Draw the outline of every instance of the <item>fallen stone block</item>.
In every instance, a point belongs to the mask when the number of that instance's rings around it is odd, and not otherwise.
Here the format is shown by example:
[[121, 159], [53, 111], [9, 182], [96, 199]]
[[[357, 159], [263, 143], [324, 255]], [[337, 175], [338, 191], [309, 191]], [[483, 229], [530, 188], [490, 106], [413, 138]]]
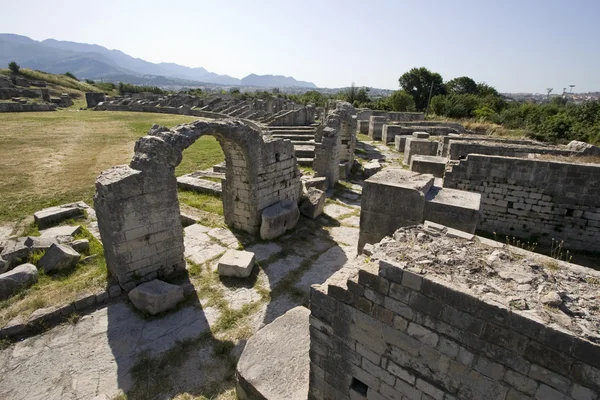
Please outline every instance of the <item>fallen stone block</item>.
[[300, 203], [299, 210], [302, 214], [312, 219], [314, 219], [323, 213], [323, 211], [325, 204], [326, 196], [324, 191], [314, 188], [310, 188], [307, 192], [303, 197]]
[[138, 286], [129, 292], [128, 297], [136, 308], [141, 311], [154, 315], [166, 311], [175, 307], [184, 297], [184, 290], [179, 286], [167, 283], [156, 279]]
[[312, 178], [305, 180], [304, 181], [304, 182], [306, 189], [313, 188], [313, 187], [317, 189], [325, 191], [328, 187], [327, 178], [325, 177], [315, 177], [317, 178]]
[[370, 162], [363, 165], [363, 174], [365, 179], [366, 179], [372, 176], [376, 173], [380, 171], [382, 168], [381, 164], [376, 160]]
[[218, 196], [222, 196], [222, 184], [219, 182], [215, 182], [193, 176], [193, 174], [189, 174], [177, 178], [177, 182], [178, 188], [186, 190], [194, 191], [200, 193], [210, 194]]
[[11, 239], [5, 242], [5, 247], [0, 254], [0, 258], [5, 261], [4, 270], [0, 264], [0, 273], [5, 272], [18, 265], [26, 262], [32, 250], [25, 244], [26, 238], [18, 238], [16, 239]]
[[30, 236], [25, 239], [25, 245], [29, 247], [33, 251], [44, 251], [50, 248], [52, 244], [57, 244], [59, 243], [56, 237], [44, 237]]
[[67, 204], [43, 209], [34, 213], [34, 219], [38, 227], [42, 229], [71, 218], [81, 217], [84, 216], [84, 207], [79, 203], [70, 203], [72, 204]]
[[79, 253], [83, 253], [89, 250], [90, 244], [88, 239], [80, 239], [72, 242], [70, 245], [73, 249]]
[[222, 276], [245, 278], [251, 275], [255, 262], [255, 256], [252, 252], [237, 250], [229, 250], [219, 259], [218, 266], [218, 273]]
[[77, 225], [78, 226], [63, 225], [65, 226], [59, 226], [50, 228], [40, 231], [40, 237], [54, 237], [69, 236], [73, 236], [81, 231], [81, 226]]
[[262, 213], [262, 221], [260, 231], [261, 239], [266, 240], [273, 239], [283, 234], [288, 230], [293, 229], [296, 225], [299, 219], [299, 211], [296, 202], [292, 200], [284, 200], [264, 209]]
[[309, 321], [310, 312], [307, 308], [299, 306], [289, 311], [261, 329], [249, 339], [237, 364], [236, 373], [237, 380], [236, 391], [238, 399], [243, 400], [263, 399], [270, 400], [306, 400], [308, 396], [310, 360], [309, 355], [310, 344]]
[[23, 264], [16, 267], [10, 271], [0, 275], [0, 300], [5, 300], [14, 294], [17, 290], [31, 286], [38, 280], [38, 269], [32, 264]]
[[49, 272], [58, 271], [74, 267], [78, 262], [81, 255], [68, 245], [57, 244], [53, 244], [46, 252], [42, 258], [38, 261], [38, 267], [48, 273]]
[[426, 132], [418, 131], [414, 132], [412, 134], [413, 137], [421, 139], [428, 139], [430, 136], [430, 134]]

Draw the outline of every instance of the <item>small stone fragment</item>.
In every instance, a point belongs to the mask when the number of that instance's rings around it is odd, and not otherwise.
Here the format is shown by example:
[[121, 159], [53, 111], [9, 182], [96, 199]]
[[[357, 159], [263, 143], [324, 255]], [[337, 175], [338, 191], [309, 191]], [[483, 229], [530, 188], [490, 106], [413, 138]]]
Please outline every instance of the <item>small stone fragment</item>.
[[550, 292], [544, 296], [543, 296], [541, 300], [543, 304], [550, 306], [556, 307], [562, 304], [562, 300], [558, 293], [557, 293], [553, 291], [551, 292]]
[[74, 250], [80, 253], [81, 253], [85, 252], [89, 250], [89, 240], [87, 239], [80, 239], [72, 242], [70, 245]]
[[247, 251], [233, 250], [228, 250], [220, 259], [218, 263], [218, 271], [219, 275], [232, 277], [245, 278], [251, 275], [255, 262], [255, 254]]
[[166, 311], [175, 307], [184, 297], [184, 290], [179, 286], [171, 284], [156, 279], [138, 286], [129, 292], [128, 296], [136, 308], [141, 311], [154, 315]]

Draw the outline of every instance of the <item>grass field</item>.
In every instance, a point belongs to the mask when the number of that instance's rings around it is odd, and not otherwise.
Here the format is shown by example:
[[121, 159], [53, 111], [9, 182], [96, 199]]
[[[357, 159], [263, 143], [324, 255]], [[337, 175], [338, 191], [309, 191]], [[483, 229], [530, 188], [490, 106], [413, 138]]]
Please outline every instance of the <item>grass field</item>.
[[[0, 222], [15, 221], [45, 207], [80, 200], [91, 203], [95, 180], [100, 172], [112, 166], [128, 163], [133, 153], [133, 146], [136, 139], [144, 135], [154, 123], [171, 127], [198, 119], [190, 116], [119, 112], [79, 111], [71, 108], [55, 112], [37, 113], [3, 113], [0, 118]], [[209, 167], [225, 159], [219, 144], [213, 137], [203, 137], [184, 152], [184, 160], [176, 171], [178, 175]]]

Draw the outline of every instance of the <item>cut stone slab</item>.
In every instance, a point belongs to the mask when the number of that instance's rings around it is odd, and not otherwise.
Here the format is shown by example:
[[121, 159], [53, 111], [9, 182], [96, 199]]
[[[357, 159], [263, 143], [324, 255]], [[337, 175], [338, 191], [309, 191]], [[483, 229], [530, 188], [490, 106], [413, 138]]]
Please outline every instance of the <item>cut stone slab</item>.
[[4, 248], [0, 254], [0, 259], [4, 260], [4, 267], [0, 266], [0, 273], [6, 272], [8, 270], [26, 261], [30, 254], [31, 250], [26, 244], [26, 238], [18, 238], [16, 239], [10, 239], [4, 243]]
[[310, 360], [309, 355], [310, 342], [309, 327], [310, 310], [301, 306], [292, 309], [261, 329], [253, 336], [248, 341], [237, 365], [236, 372], [237, 381], [236, 392], [239, 400], [261, 399], [274, 400], [284, 399], [289, 400], [304, 400], [308, 398]]
[[222, 184], [219, 182], [215, 182], [193, 176], [192, 174], [187, 174], [189, 175], [184, 175], [177, 178], [178, 188], [186, 190], [194, 191], [200, 193], [213, 194], [211, 195], [221, 196], [222, 192]]
[[16, 267], [12, 270], [0, 275], [0, 300], [4, 300], [8, 298], [12, 295], [19, 289], [28, 287], [34, 284], [38, 279], [38, 269], [32, 264], [26, 263], [28, 264], [23, 264]]
[[38, 227], [42, 229], [71, 218], [81, 217], [84, 216], [84, 211], [87, 206], [85, 203], [70, 203], [72, 204], [67, 204], [43, 209], [34, 213], [34, 219]]
[[416, 172], [427, 174], [431, 174], [437, 177], [443, 177], [445, 170], [447, 161], [446, 157], [431, 156], [421, 155], [416, 155], [411, 158], [410, 166], [410, 170]]
[[129, 298], [138, 310], [154, 315], [166, 311], [175, 307], [184, 297], [184, 291], [182, 287], [164, 282], [156, 279], [140, 285], [128, 293]]
[[426, 139], [430, 137], [430, 134], [426, 132], [418, 131], [414, 132], [412, 134], [413, 137], [421, 139]]
[[377, 161], [376, 160], [368, 163], [364, 164], [363, 169], [363, 174], [365, 178], [366, 179], [372, 176], [381, 170], [382, 168], [381, 164]]
[[219, 275], [232, 277], [245, 278], [251, 275], [255, 262], [255, 256], [252, 252], [231, 249], [226, 251], [224, 255], [220, 259], [218, 265], [218, 271]]
[[63, 225], [65, 226], [59, 226], [50, 228], [40, 231], [40, 237], [52, 237], [69, 236], [73, 236], [81, 231], [81, 226], [77, 225], [78, 226]]
[[264, 209], [262, 213], [262, 221], [260, 231], [261, 238], [264, 240], [268, 240], [273, 239], [282, 235], [287, 231], [293, 229], [296, 225], [299, 219], [299, 210], [296, 202], [292, 200], [284, 200]]
[[255, 257], [258, 262], [262, 262], [268, 260], [272, 256], [278, 253], [282, 250], [281, 246], [276, 243], [262, 243], [256, 244], [245, 249], [255, 254]]
[[56, 237], [44, 237], [30, 236], [25, 239], [25, 245], [29, 247], [33, 251], [44, 251], [49, 249], [52, 244], [57, 244], [59, 243]]
[[208, 235], [222, 244], [230, 248], [234, 249], [238, 248], [239, 244], [237, 237], [228, 229], [224, 228], [213, 228], [207, 232]]
[[314, 177], [316, 178], [311, 178], [303, 181], [307, 189], [311, 188], [315, 187], [314, 188], [325, 191], [328, 188], [327, 179], [326, 177]]
[[42, 258], [38, 261], [38, 267], [46, 272], [60, 271], [61, 270], [73, 267], [77, 264], [80, 258], [80, 254], [70, 247], [70, 246], [58, 244], [53, 244], [46, 252]]
[[323, 211], [325, 204], [326, 196], [324, 191], [311, 187], [313, 188], [309, 188], [300, 203], [299, 209], [302, 214], [312, 219], [314, 219], [323, 213]]

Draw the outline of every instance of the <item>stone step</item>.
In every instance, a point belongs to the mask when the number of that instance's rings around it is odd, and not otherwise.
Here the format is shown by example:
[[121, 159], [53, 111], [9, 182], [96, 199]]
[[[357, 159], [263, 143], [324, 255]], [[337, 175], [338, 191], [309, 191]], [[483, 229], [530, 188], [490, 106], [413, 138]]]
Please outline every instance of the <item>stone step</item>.
[[314, 158], [315, 146], [313, 145], [296, 145], [295, 147], [294, 145], [295, 155], [297, 159], [306, 158]]
[[299, 140], [301, 141], [295, 140], [291, 140], [291, 143], [294, 145], [306, 145], [310, 144], [314, 146], [314, 140], [307, 141], [305, 140]]
[[272, 131], [282, 130], [283, 131], [296, 130], [301, 131], [299, 130], [308, 131], [312, 131], [316, 130], [314, 126], [271, 126], [268, 128]]
[[312, 167], [313, 166], [314, 158], [297, 158], [297, 164], [300, 166]]
[[215, 195], [220, 197], [222, 193], [222, 187], [221, 183], [214, 182], [206, 180], [191, 176], [191, 173], [177, 178], [178, 188], [188, 190], [194, 191], [200, 193], [210, 194]]
[[225, 161], [222, 162], [213, 166], [212, 168], [213, 172], [217, 173], [221, 173], [225, 174], [226, 170]]
[[274, 134], [271, 136], [278, 138], [286, 139], [296, 141], [307, 141], [314, 140], [314, 135], [298, 134]]

